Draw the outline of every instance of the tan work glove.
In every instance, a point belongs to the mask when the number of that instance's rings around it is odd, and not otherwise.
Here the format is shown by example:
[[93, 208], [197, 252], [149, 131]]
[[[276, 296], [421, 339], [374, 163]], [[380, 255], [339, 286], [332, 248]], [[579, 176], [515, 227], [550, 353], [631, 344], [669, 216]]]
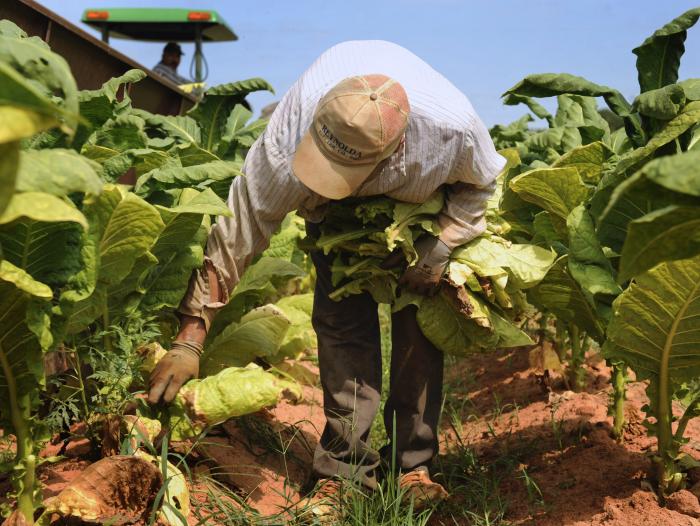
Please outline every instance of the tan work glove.
[[175, 397], [182, 386], [189, 380], [198, 376], [199, 370], [199, 361], [203, 348], [203, 344], [193, 341], [175, 341], [168, 352], [156, 365], [150, 376], [148, 402], [154, 404], [161, 402], [170, 403]]
[[437, 237], [426, 235], [421, 238], [415, 243], [414, 247], [418, 255], [418, 260], [414, 265], [407, 268], [399, 281], [399, 285], [410, 291], [425, 295], [433, 296], [438, 290], [441, 279], [449, 263], [451, 249]]

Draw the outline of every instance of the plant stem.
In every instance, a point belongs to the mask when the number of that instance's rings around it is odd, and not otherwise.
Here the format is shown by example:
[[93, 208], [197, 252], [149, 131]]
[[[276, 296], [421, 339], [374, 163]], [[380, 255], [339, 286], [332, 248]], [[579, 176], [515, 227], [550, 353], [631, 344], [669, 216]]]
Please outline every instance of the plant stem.
[[566, 360], [565, 343], [565, 329], [563, 323], [557, 320], [555, 325], [556, 329], [555, 340], [556, 350], [560, 360], [563, 364]]
[[696, 398], [687, 407], [679, 421], [675, 436], [675, 441], [681, 441], [685, 432], [685, 430], [691, 418], [695, 417], [695, 412], [697, 408], [700, 403], [700, 398]]
[[545, 341], [547, 333], [547, 327], [549, 319], [549, 315], [542, 311], [539, 326], [539, 343], [541, 344]]
[[17, 443], [17, 452], [15, 458], [15, 473], [19, 473], [19, 476], [14, 478], [13, 482], [18, 493], [17, 502], [18, 513], [24, 518], [24, 523], [30, 525], [34, 524], [34, 493], [36, 481], [35, 476], [36, 458], [34, 454], [34, 445], [29, 424], [31, 417], [30, 411], [31, 405], [31, 398], [30, 393], [19, 395], [16, 382], [12, 369], [5, 353], [0, 345], [0, 362], [7, 385], [10, 413], [10, 419]]
[[568, 329], [571, 346], [570, 375], [570, 382], [575, 391], [581, 391], [585, 386], [585, 371], [583, 368], [584, 358], [585, 358], [581, 342], [580, 330], [576, 325], [571, 324]]
[[108, 306], [106, 300], [103, 305], [102, 313], [103, 329], [103, 337], [104, 349], [107, 354], [111, 355], [113, 350], [112, 345], [111, 339], [109, 331], [110, 323]]
[[625, 417], [624, 413], [626, 394], [626, 366], [620, 362], [613, 362], [612, 367], [613, 401], [612, 407], [613, 423], [613, 435], [618, 440], [622, 438], [625, 421]]

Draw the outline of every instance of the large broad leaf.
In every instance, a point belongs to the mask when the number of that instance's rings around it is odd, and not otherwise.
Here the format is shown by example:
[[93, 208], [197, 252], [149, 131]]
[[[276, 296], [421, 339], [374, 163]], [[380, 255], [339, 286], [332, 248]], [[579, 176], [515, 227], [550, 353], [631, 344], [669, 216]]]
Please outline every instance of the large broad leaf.
[[87, 229], [87, 221], [83, 215], [72, 203], [63, 200], [52, 195], [39, 192], [26, 192], [24, 193], [18, 193], [13, 196], [4, 212], [0, 217], [0, 225], [5, 225], [22, 218], [42, 222], [63, 221], [77, 223]]
[[6, 63], [0, 62], [0, 125], [0, 143], [16, 140], [33, 135], [43, 130], [59, 125], [61, 116], [65, 113], [65, 110], [53, 102], [51, 98]]
[[590, 184], [596, 184], [600, 179], [608, 161], [612, 158], [613, 152], [603, 143], [598, 141], [570, 150], [554, 163], [552, 167], [572, 167], [576, 168], [583, 181]]
[[543, 281], [537, 286], [529, 291], [528, 298], [543, 311], [551, 312], [563, 321], [574, 324], [587, 332], [589, 336], [600, 342], [604, 336], [604, 328], [595, 308], [588, 296], [581, 288], [577, 281], [573, 278], [568, 269], [568, 256], [561, 256], [551, 269]]
[[218, 145], [226, 131], [226, 123], [235, 106], [244, 102], [246, 95], [252, 92], [263, 90], [274, 92], [272, 86], [261, 78], [253, 78], [247, 80], [216, 86], [208, 90], [202, 100], [187, 114], [196, 120], [200, 126], [202, 139], [201, 146], [210, 151], [217, 151]]
[[676, 139], [688, 130], [700, 122], [700, 100], [688, 103], [677, 116], [664, 125], [644, 146], [637, 148], [620, 158], [615, 170], [619, 173], [627, 172], [637, 167], [661, 147]]
[[614, 304], [614, 316], [608, 328], [608, 340], [602, 350], [607, 357], [620, 359], [634, 369], [639, 378], [647, 378], [672, 388], [686, 381], [697, 378], [700, 368], [700, 355], [697, 351], [700, 344], [700, 255], [693, 258], [664, 263], [637, 277], [627, 290], [617, 298]]
[[124, 88], [121, 101], [117, 101], [117, 93], [123, 85], [138, 82], [147, 76], [144, 71], [134, 69], [128, 71], [122, 75], [111, 79], [106, 82], [98, 90], [83, 90], [79, 92], [80, 115], [85, 122], [80, 126], [72, 144], [73, 148], [80, 149], [91, 133], [96, 129], [100, 127], [129, 104], [128, 90]]
[[9, 142], [11, 143], [0, 144], [0, 216], [4, 212], [11, 200], [15, 190], [16, 178], [19, 160], [19, 142]]
[[317, 345], [317, 339], [311, 321], [314, 297], [313, 293], [287, 295], [274, 305], [283, 312], [285, 316], [290, 322], [290, 326], [280, 344], [276, 360], [271, 360], [275, 362], [282, 358], [297, 358], [316, 349]]
[[644, 167], [644, 173], [648, 179], [667, 189], [684, 194], [700, 197], [700, 152], [696, 151], [689, 151], [677, 155], [662, 157], [651, 162]]
[[676, 82], [681, 58], [685, 50], [684, 43], [687, 34], [687, 30], [695, 24], [700, 16], [700, 7], [688, 11], [673, 20], [658, 30], [638, 47], [632, 50], [637, 57], [637, 66], [640, 89], [642, 93], [668, 85]]
[[277, 291], [274, 282], [302, 276], [306, 273], [298, 266], [283, 259], [267, 257], [263, 257], [245, 270], [240, 281], [230, 296], [229, 302], [216, 316], [208, 333], [208, 341], [210, 341], [231, 324], [239, 321], [245, 312], [255, 306], [263, 303], [269, 298], [275, 295]]
[[[46, 43], [37, 37], [26, 38], [26, 35], [18, 37], [0, 34], [0, 70], [0, 98], [3, 102], [20, 106], [51, 117], [63, 117], [61, 127], [71, 135], [77, 127], [79, 111], [77, 86], [67, 63], [62, 57], [51, 51]], [[52, 95], [58, 95], [63, 99], [61, 107], [50, 101]], [[14, 95], [18, 86], [21, 86], [21, 100], [16, 100]], [[34, 82], [33, 89], [27, 90], [27, 80]], [[10, 68], [15, 70], [18, 75], [9, 73]], [[18, 76], [24, 80], [18, 82]]]
[[33, 191], [41, 191], [61, 197], [74, 193], [97, 194], [101, 192], [103, 183], [95, 171], [100, 167], [73, 150], [63, 149], [51, 149], [49, 150], [30, 150], [22, 151], [20, 155], [20, 167], [17, 180], [17, 190], [22, 192]]
[[53, 286], [62, 286], [80, 270], [80, 239], [83, 231], [88, 225], [86, 218], [72, 203], [49, 194], [37, 192], [15, 193], [0, 219], [0, 243], [5, 258], [37, 280]]
[[[504, 348], [531, 345], [532, 341], [525, 333], [495, 312], [475, 296], [464, 291], [465, 296], [459, 298], [464, 301], [458, 305], [443, 292], [435, 296], [421, 298], [416, 317], [421, 331], [437, 348], [446, 353], [461, 356], [487, 349]], [[480, 312], [489, 320], [487, 328], [484, 324], [466, 315], [465, 308]], [[464, 304], [468, 301], [469, 305]]]
[[258, 357], [271, 357], [277, 355], [290, 324], [290, 320], [284, 315], [283, 311], [273, 305], [267, 305], [252, 310], [241, 317], [239, 322], [230, 324], [208, 342], [200, 361], [200, 369], [203, 375], [211, 375], [231, 366], [244, 366], [251, 362]]
[[[619, 253], [625, 242], [629, 222], [656, 210], [672, 205], [693, 206], [697, 204], [697, 198], [692, 193], [698, 190], [698, 152], [688, 152], [683, 154], [655, 159], [647, 164], [638, 172], [614, 186], [607, 204], [599, 216], [597, 228], [598, 236], [602, 243]], [[603, 193], [609, 191], [604, 188]]]
[[133, 110], [134, 114], [139, 116], [145, 121], [147, 133], [149, 137], [168, 138], [173, 139], [177, 142], [183, 144], [193, 143], [198, 144], [201, 140], [201, 131], [198, 124], [193, 118], [186, 116], [169, 116], [153, 114], [142, 110]]
[[632, 106], [640, 113], [648, 117], [661, 120], [669, 120], [675, 117], [686, 102], [686, 97], [684, 89], [679, 84], [673, 84], [648, 91], [642, 94], [636, 98]]
[[572, 94], [593, 97], [603, 97], [610, 109], [625, 120], [625, 127], [630, 138], [638, 145], [644, 144], [644, 136], [639, 118], [632, 113], [631, 106], [618, 90], [591, 82], [584, 78], [565, 73], [559, 74], [548, 73], [529, 75], [505, 93], [536, 97], [547, 97], [565, 94]]
[[533, 114], [542, 119], [546, 119], [551, 124], [553, 117], [545, 108], [530, 97], [523, 96], [510, 93], [503, 97], [503, 103], [506, 105], [512, 105], [523, 104], [527, 106]]
[[40, 388], [44, 383], [44, 376], [42, 352], [50, 347], [51, 343], [48, 314], [52, 292], [49, 287], [33, 279], [26, 273], [3, 259], [0, 263], [0, 423], [6, 431], [12, 434], [15, 420], [9, 415], [13, 403], [21, 406], [13, 408], [24, 413], [11, 415], [17, 419], [29, 417], [30, 411], [38, 405]]
[[172, 429], [173, 439], [180, 440], [194, 437], [206, 427], [221, 423], [229, 419], [258, 411], [266, 407], [274, 406], [281, 398], [286, 397], [296, 400], [301, 399], [301, 388], [297, 383], [281, 379], [257, 366], [252, 365], [244, 368], [232, 367], [224, 370], [213, 376], [188, 382], [179, 392], [175, 406], [183, 409], [184, 422], [175, 420], [176, 426]]
[[569, 253], [568, 268], [572, 277], [578, 282], [582, 289], [593, 297], [599, 294], [616, 295], [623, 291], [615, 281], [613, 268], [610, 262], [605, 256], [601, 246], [597, 238], [592, 218], [583, 204], [573, 210], [567, 219], [567, 227], [569, 234]]
[[571, 167], [562, 168], [537, 169], [526, 172], [510, 180], [509, 187], [518, 194], [520, 198], [536, 205], [565, 221], [572, 210], [587, 199], [589, 191], [583, 182], [577, 168]]
[[619, 280], [623, 282], [651, 268], [660, 262], [688, 258], [700, 253], [700, 201], [697, 207], [671, 206], [652, 212], [630, 222], [628, 226], [628, 232], [621, 255]]
[[[83, 240], [82, 257], [85, 266], [72, 282], [72, 288], [62, 293], [61, 302], [64, 313], [69, 319], [68, 332], [77, 332], [85, 327], [109, 308], [110, 298], [110, 289], [118, 288], [122, 281], [129, 275], [136, 264], [140, 264], [154, 244], [164, 225], [160, 215], [154, 207], [133, 194], [126, 193], [118, 187], [108, 185], [99, 197], [91, 199], [84, 208], [84, 212], [89, 221], [89, 230]], [[119, 289], [121, 298], [124, 291]]]
[[193, 187], [203, 189], [218, 183], [229, 183], [234, 177], [242, 175], [237, 164], [224, 161], [216, 161], [187, 167], [165, 167], [154, 170], [146, 174], [138, 180], [135, 189], [137, 194], [145, 197], [158, 190]]
[[143, 295], [139, 307], [143, 312], [154, 312], [163, 307], [176, 307], [186, 292], [190, 276], [194, 269], [201, 267], [203, 260], [203, 246], [206, 241], [208, 230], [203, 222], [208, 215], [221, 215], [230, 216], [231, 212], [223, 201], [208, 189], [201, 192], [186, 189], [181, 196], [179, 205], [173, 208], [157, 207], [165, 226], [150, 252], [157, 258], [158, 263], [150, 269], [144, 278], [139, 292]]
[[[518, 288], [528, 288], [534, 286], [543, 279], [554, 262], [555, 254], [551, 251], [534, 245], [520, 244], [504, 244], [481, 236], [465, 246], [457, 248], [452, 255], [452, 259], [466, 264], [475, 269], [487, 269], [491, 268], [506, 269]], [[490, 274], [478, 272], [482, 277]]]

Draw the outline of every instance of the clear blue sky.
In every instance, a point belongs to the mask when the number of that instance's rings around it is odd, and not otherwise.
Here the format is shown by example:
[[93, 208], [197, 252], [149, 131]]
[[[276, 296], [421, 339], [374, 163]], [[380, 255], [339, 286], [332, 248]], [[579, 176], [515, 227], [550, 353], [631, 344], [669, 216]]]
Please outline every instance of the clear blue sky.
[[[250, 100], [257, 109], [280, 97], [315, 58], [332, 44], [351, 39], [384, 39], [396, 42], [417, 54], [448, 78], [470, 98], [477, 111], [489, 126], [514, 120], [523, 113], [523, 109], [503, 106], [499, 95], [529, 73], [568, 72], [617, 88], [632, 99], [638, 92], [635, 58], [631, 51], [656, 29], [688, 9], [700, 5], [700, 0], [366, 0], [344, 2], [321, 0], [297, 1], [286, 0], [234, 1], [134, 0], [95, 0], [88, 2], [69, 0], [40, 0], [45, 5], [77, 25], [85, 7], [158, 6], [217, 9], [240, 37], [236, 42], [205, 44], [204, 49], [211, 71], [209, 85], [255, 76], [265, 77], [276, 88], [277, 95], [255, 95]], [[162, 44], [149, 44], [114, 39], [110, 44], [150, 68], [159, 61]], [[689, 32], [681, 73], [681, 78], [700, 77], [700, 24]], [[186, 74], [192, 54], [192, 44], [183, 46], [186, 53], [179, 72]]]

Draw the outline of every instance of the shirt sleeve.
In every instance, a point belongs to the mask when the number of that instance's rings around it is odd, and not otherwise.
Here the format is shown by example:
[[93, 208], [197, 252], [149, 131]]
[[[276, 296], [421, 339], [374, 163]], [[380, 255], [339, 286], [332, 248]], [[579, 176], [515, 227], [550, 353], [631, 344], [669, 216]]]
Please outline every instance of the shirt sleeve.
[[[202, 318], [208, 329], [217, 311], [225, 305], [232, 291], [246, 268], [255, 257], [267, 248], [270, 238], [288, 213], [298, 208], [306, 199], [310, 191], [296, 179], [288, 168], [288, 163], [265, 133], [253, 146], [246, 157], [243, 169], [244, 176], [235, 177], [230, 189], [227, 204], [233, 213], [233, 217], [219, 217], [210, 232], [207, 242], [204, 266], [192, 274], [188, 290], [178, 309], [179, 313]], [[211, 298], [207, 267], [215, 271], [221, 293], [219, 298]]]
[[475, 116], [473, 124], [465, 135], [465, 142], [462, 155], [458, 166], [459, 180], [448, 186], [446, 202], [439, 219], [441, 230], [440, 239], [451, 249], [466, 243], [483, 233], [486, 227], [485, 214], [487, 202], [495, 190], [497, 177], [506, 164], [506, 160], [497, 152], [488, 131], [479, 118]]

